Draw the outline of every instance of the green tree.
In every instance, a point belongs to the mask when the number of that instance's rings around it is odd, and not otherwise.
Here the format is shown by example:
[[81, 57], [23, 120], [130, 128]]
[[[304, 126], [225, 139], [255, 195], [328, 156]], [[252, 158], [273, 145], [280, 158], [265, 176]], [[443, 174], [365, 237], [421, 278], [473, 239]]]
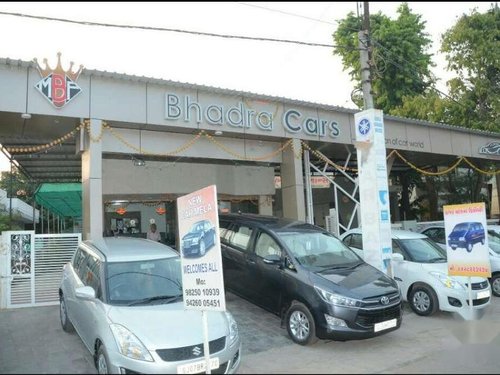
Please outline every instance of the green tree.
[[36, 183], [29, 179], [23, 174], [17, 171], [11, 172], [2, 172], [0, 180], [0, 188], [6, 191], [8, 197], [18, 198], [28, 203], [31, 202], [32, 198], [37, 187]]
[[[379, 12], [370, 16], [370, 37], [372, 48], [371, 60], [373, 64], [372, 79], [372, 86], [375, 108], [382, 109], [385, 113], [392, 114], [393, 109], [403, 105], [403, 97], [411, 97], [423, 94], [435, 81], [429, 69], [434, 65], [431, 60], [431, 55], [426, 52], [432, 42], [424, 31], [425, 21], [421, 21], [421, 15], [412, 13], [407, 3], [399, 5], [397, 19], [393, 20]], [[339, 25], [333, 36], [336, 47], [333, 52], [342, 58], [344, 70], [348, 70], [352, 80], [356, 82], [356, 88], [361, 89], [361, 80], [360, 57], [358, 47], [358, 31], [362, 29], [362, 20], [351, 12], [345, 19], [339, 21]], [[362, 107], [362, 98], [355, 99], [357, 106]]]
[[500, 111], [500, 11], [497, 3], [485, 13], [479, 13], [474, 9], [470, 15], [463, 15], [452, 28], [443, 35], [441, 51], [445, 53], [448, 64], [448, 70], [453, 71], [457, 76], [448, 82], [449, 90], [453, 101], [450, 105], [451, 109], [449, 115], [451, 124], [472, 128], [500, 132], [500, 119], [498, 115]]

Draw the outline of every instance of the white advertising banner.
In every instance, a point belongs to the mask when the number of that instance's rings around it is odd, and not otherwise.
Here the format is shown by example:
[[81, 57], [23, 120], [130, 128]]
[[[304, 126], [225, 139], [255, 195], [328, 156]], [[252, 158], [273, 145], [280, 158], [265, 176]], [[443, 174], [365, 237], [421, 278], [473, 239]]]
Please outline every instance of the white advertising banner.
[[219, 237], [219, 225], [216, 186], [212, 185], [177, 199], [177, 208], [179, 228], [184, 304], [185, 309], [202, 310], [225, 311], [225, 296], [223, 278], [222, 261]]
[[355, 114], [356, 139], [359, 187], [361, 211], [361, 220], [364, 260], [384, 272], [392, 276], [392, 270], [390, 270], [390, 261], [392, 252], [391, 229], [388, 182], [383, 116], [383, 111], [374, 109], [369, 109]]
[[476, 203], [443, 206], [448, 264], [448, 274], [460, 276], [474, 276], [491, 277], [491, 267], [490, 263], [486, 219], [486, 211], [484, 202]]

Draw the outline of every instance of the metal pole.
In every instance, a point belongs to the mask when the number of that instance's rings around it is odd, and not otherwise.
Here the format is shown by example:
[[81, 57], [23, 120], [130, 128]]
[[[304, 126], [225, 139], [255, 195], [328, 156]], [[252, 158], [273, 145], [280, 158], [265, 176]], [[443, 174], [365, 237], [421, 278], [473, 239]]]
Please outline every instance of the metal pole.
[[41, 208], [40, 215], [41, 220], [40, 231], [42, 235], [44, 232], [44, 216], [43, 218], [44, 212], [43, 205], [41, 205]]
[[202, 320], [204, 336], [204, 344], [203, 342], [204, 350], [204, 354], [206, 366], [206, 374], [211, 374], [210, 358], [209, 345], [208, 330], [207, 311], [203, 310], [202, 311]]
[[371, 89], [371, 79], [370, 75], [369, 54], [369, 7], [368, 2], [363, 2], [364, 12], [364, 20], [363, 25], [364, 29], [358, 33], [359, 41], [360, 54], [361, 72], [361, 79], [363, 94], [364, 105], [364, 109], [370, 109], [374, 108], [373, 99]]
[[13, 163], [11, 159], [10, 160], [10, 170], [9, 189], [9, 196], [10, 194], [9, 203], [9, 230], [12, 230], [12, 199], [13, 191], [12, 193], [13, 185]]
[[315, 223], [314, 222], [314, 214], [313, 199], [311, 182], [310, 159], [309, 151], [304, 149], [304, 168], [305, 176], [306, 198], [306, 221], [311, 224]]

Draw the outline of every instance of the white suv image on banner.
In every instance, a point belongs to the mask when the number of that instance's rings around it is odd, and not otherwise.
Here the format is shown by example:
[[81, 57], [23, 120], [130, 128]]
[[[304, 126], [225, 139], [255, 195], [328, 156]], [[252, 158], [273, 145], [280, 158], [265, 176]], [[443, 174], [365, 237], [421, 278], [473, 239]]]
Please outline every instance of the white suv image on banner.
[[[471, 319], [482, 314], [491, 301], [491, 290], [488, 280], [482, 277], [472, 277], [472, 293], [473, 303], [472, 314], [469, 306], [468, 283], [468, 277], [460, 276], [448, 276], [447, 252], [425, 235], [405, 230], [392, 230], [392, 259], [393, 277], [398, 283], [404, 300], [408, 302], [413, 311], [417, 314], [423, 316], [429, 316], [439, 310], [458, 314], [465, 319]], [[362, 229], [351, 229], [341, 236], [342, 241], [363, 257], [362, 240]]]
[[[93, 357], [99, 373], [205, 373], [206, 362], [204, 357], [202, 311], [184, 310], [183, 304], [181, 266], [179, 254], [171, 248], [160, 243], [139, 238], [121, 237], [112, 237], [94, 241], [85, 241], [80, 244], [71, 261], [65, 265], [59, 291], [60, 299], [60, 320], [64, 331], [69, 332], [75, 330]], [[228, 311], [207, 311], [211, 373], [236, 373], [240, 363], [241, 346], [236, 322]]]

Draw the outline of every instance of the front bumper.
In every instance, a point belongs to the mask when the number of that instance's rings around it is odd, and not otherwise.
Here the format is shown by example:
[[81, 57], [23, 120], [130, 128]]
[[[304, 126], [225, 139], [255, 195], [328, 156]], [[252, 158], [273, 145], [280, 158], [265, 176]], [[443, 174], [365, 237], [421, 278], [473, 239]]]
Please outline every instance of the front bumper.
[[[370, 309], [356, 308], [333, 306], [328, 305], [321, 316], [317, 316], [317, 322], [319, 322], [317, 329], [317, 336], [322, 339], [331, 339], [341, 341], [366, 339], [381, 335], [396, 330], [401, 326], [402, 320], [402, 304], [400, 300], [398, 303], [385, 307]], [[328, 324], [326, 315], [345, 321], [345, 326], [336, 326]], [[384, 328], [387, 323], [391, 323], [388, 328]]]
[[441, 286], [437, 292], [440, 310], [448, 312], [458, 313], [461, 316], [466, 319], [474, 318], [478, 311], [485, 309], [491, 302], [491, 288], [488, 282], [484, 282], [485, 286], [479, 289], [474, 289], [474, 285], [473, 283], [472, 298], [472, 308], [469, 304], [469, 293], [468, 289], [452, 289]]
[[[163, 360], [159, 355], [156, 350], [150, 350], [150, 354], [153, 356], [154, 362], [149, 362], [136, 360], [126, 357], [115, 351], [108, 351], [109, 365], [110, 373], [119, 374], [131, 374], [135, 373], [152, 374], [161, 374], [178, 373], [178, 366], [198, 363], [205, 360], [203, 355], [196, 358], [180, 361], [176, 361], [168, 362]], [[232, 374], [236, 373], [240, 365], [241, 359], [241, 344], [240, 339], [230, 347], [226, 347], [221, 351], [210, 355], [210, 359], [218, 358], [219, 364], [219, 368], [210, 370], [212, 374]], [[206, 373], [204, 370], [194, 373]]]

